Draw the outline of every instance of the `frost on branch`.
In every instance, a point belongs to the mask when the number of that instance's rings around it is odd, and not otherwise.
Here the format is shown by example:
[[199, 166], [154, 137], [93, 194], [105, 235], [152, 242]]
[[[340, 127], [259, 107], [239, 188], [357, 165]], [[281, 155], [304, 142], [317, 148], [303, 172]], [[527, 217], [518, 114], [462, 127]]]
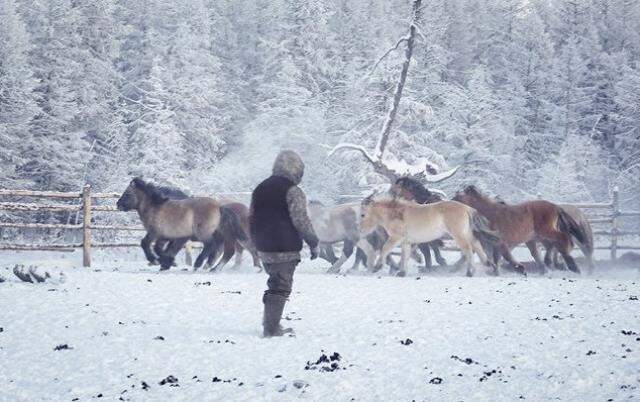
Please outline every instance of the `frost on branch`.
[[397, 158], [392, 154], [388, 153], [382, 160], [377, 157], [372, 155], [363, 147], [355, 144], [343, 143], [336, 146], [331, 150], [328, 156], [331, 157], [338, 151], [343, 150], [349, 150], [358, 151], [373, 167], [376, 172], [393, 182], [398, 178], [404, 176], [410, 176], [426, 182], [433, 183], [440, 182], [454, 175], [458, 171], [459, 165], [453, 168], [443, 172], [438, 172], [438, 166], [425, 158], [418, 159], [416, 163], [410, 164], [403, 160]]

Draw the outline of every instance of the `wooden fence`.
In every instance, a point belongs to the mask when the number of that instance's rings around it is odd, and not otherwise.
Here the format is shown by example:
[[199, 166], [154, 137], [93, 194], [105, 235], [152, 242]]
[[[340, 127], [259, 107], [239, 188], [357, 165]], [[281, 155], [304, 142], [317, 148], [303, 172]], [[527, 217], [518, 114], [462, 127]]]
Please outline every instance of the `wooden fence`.
[[[96, 200], [116, 200], [120, 195], [116, 193], [91, 193], [91, 187], [86, 185], [80, 193], [74, 192], [12, 190], [0, 189], [0, 197], [5, 198], [19, 197], [24, 198], [73, 201], [77, 199], [77, 204], [45, 204], [34, 202], [29, 203], [19, 202], [0, 202], [0, 211], [21, 212], [53, 212], [82, 213], [82, 219], [80, 223], [38, 223], [0, 222], [0, 228], [82, 230], [82, 243], [72, 244], [12, 244], [0, 243], [0, 250], [42, 250], [67, 251], [82, 248], [83, 252], [83, 265], [89, 268], [91, 264], [91, 249], [97, 248], [139, 247], [139, 243], [96, 242], [92, 241], [92, 231], [144, 231], [143, 226], [127, 225], [100, 225], [92, 223], [94, 212], [118, 212], [114, 202], [110, 205], [98, 205]], [[614, 188], [610, 203], [573, 204], [586, 212], [591, 224], [595, 226], [594, 236], [607, 236], [610, 240], [606, 245], [596, 245], [596, 249], [609, 249], [611, 259], [616, 259], [620, 250], [640, 250], [640, 245], [619, 245], [620, 238], [624, 236], [640, 236], [640, 230], [630, 231], [621, 229], [620, 217], [640, 217], [640, 211], [626, 211], [620, 209], [618, 189]], [[245, 196], [249, 193], [230, 193], [222, 195], [229, 197]], [[603, 229], [597, 229], [603, 225], [607, 226]]]

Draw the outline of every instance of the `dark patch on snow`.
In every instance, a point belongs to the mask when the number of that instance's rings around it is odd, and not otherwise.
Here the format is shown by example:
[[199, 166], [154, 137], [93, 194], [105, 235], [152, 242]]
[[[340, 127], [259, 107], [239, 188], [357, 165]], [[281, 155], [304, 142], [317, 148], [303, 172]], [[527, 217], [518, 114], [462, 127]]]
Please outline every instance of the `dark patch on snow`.
[[220, 293], [225, 294], [225, 293], [228, 294], [235, 294], [240, 295], [242, 294], [241, 291], [223, 291]]
[[439, 377], [434, 377], [429, 380], [430, 385], [431, 384], [435, 384], [437, 385], [442, 383], [443, 381], [443, 379]]
[[415, 343], [409, 338], [405, 339], [407, 340], [402, 340], [399, 342], [403, 345], [407, 346], [413, 344], [411, 343]]
[[490, 377], [497, 374], [497, 375], [501, 375], [502, 373], [502, 371], [498, 369], [491, 369], [493, 370], [485, 371], [483, 372], [483, 376], [478, 380], [481, 382], [487, 381]]
[[199, 286], [211, 286], [211, 281], [207, 281], [203, 282], [196, 282], [195, 281], [194, 286], [198, 287]]
[[157, 336], [153, 339], [155, 340], [159, 340], [163, 341], [166, 339], [162, 336]]
[[342, 356], [337, 352], [335, 352], [328, 357], [324, 352], [315, 362], [307, 361], [305, 368], [305, 370], [317, 370], [323, 372], [331, 372], [339, 370], [346, 370], [345, 366], [341, 368], [339, 363], [342, 361]]
[[57, 345], [54, 349], [54, 351], [67, 350], [69, 350], [74, 349], [67, 344], [59, 344], [61, 345]]
[[170, 384], [170, 386], [175, 387], [179, 386], [177, 378], [171, 375], [169, 375], [164, 379], [159, 382], [160, 383], [158, 384], [162, 386], [166, 384]]
[[225, 380], [220, 378], [216, 376], [212, 379], [213, 384], [214, 383], [231, 383], [237, 380], [237, 378], [234, 378]]
[[629, 300], [632, 301], [638, 301], [638, 296], [632, 295], [633, 296], [629, 296]]
[[458, 355], [453, 355], [452, 354], [451, 359], [459, 361], [468, 365], [475, 364], [479, 364], [479, 363], [468, 357], [463, 359], [457, 356]]
[[590, 350], [585, 354], [588, 356], [595, 355], [596, 353], [595, 351], [591, 350]]
[[[635, 331], [629, 330], [623, 330], [620, 332], [624, 335], [630, 336], [633, 335], [638, 335]], [[0, 332], [2, 332], [1, 329], [0, 327]]]
[[153, 281], [151, 279], [147, 279], [147, 282], [152, 283]]
[[235, 344], [237, 343], [233, 341], [228, 339], [223, 340], [225, 341], [219, 340], [210, 340], [206, 342], [210, 344], [216, 343], [219, 344], [225, 343], [226, 344]]
[[141, 384], [141, 388], [146, 391], [151, 388], [150, 387], [145, 381], [142, 381]]

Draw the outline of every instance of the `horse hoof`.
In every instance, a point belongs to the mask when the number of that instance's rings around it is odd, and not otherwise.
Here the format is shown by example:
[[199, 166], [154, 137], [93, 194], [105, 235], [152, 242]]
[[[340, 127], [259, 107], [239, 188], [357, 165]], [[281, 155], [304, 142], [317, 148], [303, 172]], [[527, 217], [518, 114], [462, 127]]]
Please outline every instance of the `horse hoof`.
[[156, 260], [152, 260], [154, 261], [149, 261], [148, 264], [148, 266], [155, 266], [159, 265], [158, 261]]
[[404, 277], [406, 276], [406, 272], [404, 271], [400, 271], [395, 275], [399, 277]]

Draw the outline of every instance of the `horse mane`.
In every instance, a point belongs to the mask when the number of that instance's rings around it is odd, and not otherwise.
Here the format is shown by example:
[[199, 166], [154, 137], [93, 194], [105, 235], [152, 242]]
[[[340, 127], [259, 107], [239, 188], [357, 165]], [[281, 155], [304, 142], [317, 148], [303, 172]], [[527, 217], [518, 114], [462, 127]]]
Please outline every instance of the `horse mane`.
[[190, 198], [190, 196], [183, 191], [175, 187], [167, 186], [156, 186], [157, 191], [170, 199], [183, 199]]
[[160, 205], [171, 199], [184, 199], [189, 197], [186, 193], [176, 188], [165, 186], [158, 186], [150, 182], [146, 181], [140, 177], [137, 177], [132, 180], [135, 186], [149, 196], [150, 200], [153, 205]]
[[428, 190], [421, 182], [414, 178], [408, 176], [404, 176], [397, 179], [395, 183], [397, 185], [399, 185], [408, 190], [414, 195], [415, 199], [418, 203], [422, 204], [426, 203], [431, 200], [441, 200], [442, 198], [438, 195]]
[[463, 192], [468, 195], [474, 196], [475, 197], [486, 202], [495, 204], [508, 205], [504, 201], [496, 199], [493, 198], [480, 192], [474, 185], [469, 185], [464, 188]]

